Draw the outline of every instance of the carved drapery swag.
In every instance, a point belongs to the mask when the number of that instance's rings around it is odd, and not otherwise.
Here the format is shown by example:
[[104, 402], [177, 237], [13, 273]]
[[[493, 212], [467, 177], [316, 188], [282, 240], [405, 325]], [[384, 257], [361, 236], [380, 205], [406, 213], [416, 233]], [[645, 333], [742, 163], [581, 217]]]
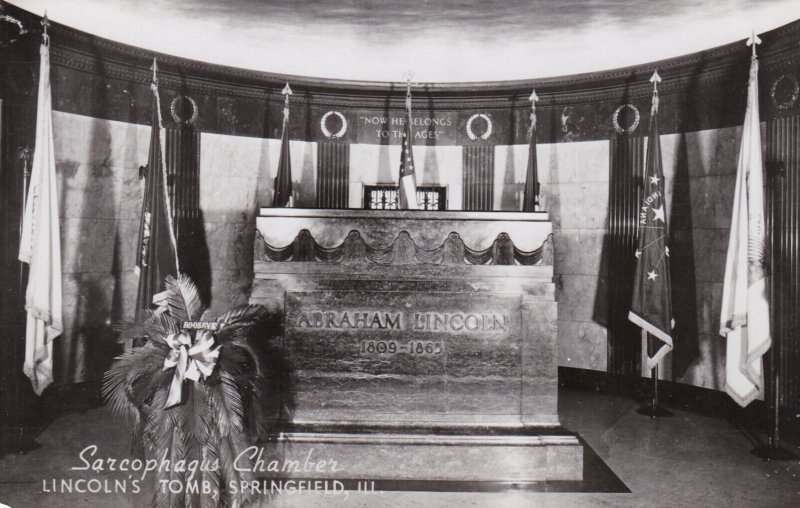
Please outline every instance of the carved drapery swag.
[[289, 245], [280, 248], [269, 245], [257, 230], [255, 239], [254, 256], [256, 261], [287, 262], [314, 262], [348, 264], [370, 263], [389, 266], [423, 264], [432, 265], [535, 265], [542, 261], [546, 245], [550, 238], [540, 247], [530, 252], [521, 250], [514, 245], [508, 234], [500, 233], [489, 248], [476, 250], [466, 246], [457, 232], [451, 232], [438, 248], [428, 250], [418, 247], [407, 231], [401, 231], [390, 245], [382, 246], [369, 245], [357, 230], [352, 230], [340, 245], [328, 248], [322, 246], [316, 242], [309, 230], [303, 228]]

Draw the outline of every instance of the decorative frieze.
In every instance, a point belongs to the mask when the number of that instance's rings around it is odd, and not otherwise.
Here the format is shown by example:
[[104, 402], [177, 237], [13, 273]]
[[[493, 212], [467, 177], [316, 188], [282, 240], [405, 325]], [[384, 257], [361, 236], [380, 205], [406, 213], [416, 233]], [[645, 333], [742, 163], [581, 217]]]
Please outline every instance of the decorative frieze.
[[552, 239], [552, 235], [548, 236], [543, 245], [532, 251], [524, 251], [516, 247], [507, 233], [500, 233], [487, 249], [474, 249], [467, 246], [457, 232], [450, 232], [438, 247], [431, 249], [419, 247], [407, 231], [401, 231], [389, 245], [369, 245], [358, 230], [354, 230], [349, 233], [342, 243], [334, 247], [324, 247], [317, 242], [308, 229], [302, 229], [291, 243], [283, 247], [277, 247], [269, 244], [263, 237], [260, 232], [256, 231], [254, 250], [254, 260], [268, 262], [315, 262], [348, 265], [367, 263], [390, 266], [423, 264], [431, 265], [534, 265], [543, 263], [547, 244]]

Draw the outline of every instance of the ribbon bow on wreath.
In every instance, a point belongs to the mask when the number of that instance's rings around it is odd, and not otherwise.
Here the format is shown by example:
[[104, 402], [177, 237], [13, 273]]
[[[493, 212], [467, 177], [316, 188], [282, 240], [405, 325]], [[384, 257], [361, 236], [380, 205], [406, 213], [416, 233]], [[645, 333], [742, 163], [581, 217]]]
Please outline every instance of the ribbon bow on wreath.
[[198, 382], [202, 373], [204, 379], [208, 378], [213, 372], [219, 355], [220, 346], [213, 349], [214, 341], [213, 334], [209, 331], [203, 330], [198, 331], [193, 345], [189, 332], [183, 332], [179, 334], [171, 334], [163, 339], [172, 349], [164, 360], [163, 370], [175, 368], [174, 376], [172, 380], [165, 408], [175, 406], [181, 402], [183, 382], [186, 379]]
[[268, 352], [268, 341], [279, 329], [279, 316], [272, 315], [261, 305], [243, 305], [230, 310], [214, 320], [208, 320], [197, 289], [188, 277], [182, 274], [176, 279], [167, 276], [165, 292], [158, 295], [158, 309], [149, 312], [144, 322], [131, 324], [121, 334], [119, 341], [145, 336], [149, 339], [144, 346], [132, 349], [119, 357], [105, 375], [103, 394], [113, 413], [133, 422], [133, 449], [142, 451], [145, 459], [168, 460], [172, 463], [212, 462], [194, 472], [157, 468], [150, 479], [156, 487], [162, 482], [207, 482], [215, 488], [211, 495], [187, 487], [177, 494], [170, 489], [155, 488], [151, 505], [161, 507], [216, 506], [240, 506], [248, 501], [252, 493], [246, 489], [229, 490], [229, 486], [253, 480], [252, 468], [247, 467], [247, 455], [242, 455], [250, 443], [269, 435], [268, 423], [277, 395], [267, 379], [274, 379]]

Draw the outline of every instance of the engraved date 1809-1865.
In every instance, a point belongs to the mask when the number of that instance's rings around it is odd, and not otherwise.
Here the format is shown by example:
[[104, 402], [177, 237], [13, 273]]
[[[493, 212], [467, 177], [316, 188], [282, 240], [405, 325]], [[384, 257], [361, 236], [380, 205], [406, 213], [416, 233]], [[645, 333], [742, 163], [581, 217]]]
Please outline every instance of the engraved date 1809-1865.
[[423, 355], [438, 355], [442, 354], [444, 350], [443, 343], [439, 341], [412, 340], [407, 342], [392, 340], [362, 340], [360, 343], [360, 355], [391, 355], [398, 354]]

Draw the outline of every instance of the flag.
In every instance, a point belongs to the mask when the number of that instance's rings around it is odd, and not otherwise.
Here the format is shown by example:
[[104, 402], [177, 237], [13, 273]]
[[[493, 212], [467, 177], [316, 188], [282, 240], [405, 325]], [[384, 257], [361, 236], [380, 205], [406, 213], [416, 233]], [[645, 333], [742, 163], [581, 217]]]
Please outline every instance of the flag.
[[764, 383], [762, 367], [762, 356], [771, 346], [769, 304], [767, 292], [766, 269], [766, 237], [763, 188], [763, 175], [758, 96], [758, 63], [755, 52], [755, 45], [759, 42], [756, 36], [748, 42], [754, 44], [749, 79], [747, 104], [740, 148], [734, 196], [731, 230], [727, 254], [720, 321], [720, 334], [727, 338], [726, 371], [726, 391], [740, 406], [745, 406], [762, 394]]
[[40, 67], [35, 142], [31, 179], [24, 210], [22, 234], [18, 258], [30, 266], [25, 305], [27, 313], [25, 357], [23, 371], [31, 381], [34, 392], [39, 396], [53, 380], [52, 341], [63, 332], [62, 305], [61, 257], [56, 174], [52, 122], [49, 45], [45, 43], [40, 46]]
[[536, 137], [537, 119], [535, 109], [535, 102], [539, 99], [534, 90], [529, 100], [532, 102], [532, 111], [530, 117], [531, 124], [529, 132], [529, 153], [524, 192], [523, 207], [523, 211], [529, 212], [533, 212], [539, 204], [539, 194], [538, 169], [536, 149]]
[[655, 355], [648, 352], [647, 369], [653, 369], [663, 357], [673, 349], [672, 329], [675, 324], [672, 317], [669, 260], [669, 249], [666, 243], [667, 230], [663, 172], [658, 124], [658, 103], [657, 82], [661, 81], [656, 71], [651, 80], [654, 84], [648, 140], [647, 155], [643, 185], [644, 191], [639, 212], [639, 242], [635, 252], [636, 262], [632, 305], [629, 314], [629, 320], [659, 340]]
[[406, 98], [406, 122], [405, 120], [402, 136], [402, 148], [399, 177], [399, 182], [398, 205], [399, 209], [418, 209], [415, 171], [413, 158], [412, 143], [412, 132], [411, 99], [410, 86]]
[[275, 177], [274, 186], [273, 207], [291, 207], [293, 203], [292, 195], [291, 166], [288, 122], [289, 116], [289, 110], [288, 105], [289, 97], [292, 93], [291, 89], [287, 83], [282, 92], [285, 96], [285, 104], [283, 112], [283, 123], [280, 153], [277, 176]]
[[141, 218], [135, 270], [139, 277], [136, 305], [136, 322], [141, 322], [144, 317], [144, 310], [152, 308], [154, 295], [165, 290], [165, 279], [168, 274], [176, 277], [179, 272], [177, 253], [177, 244], [172, 223], [172, 216], [167, 186], [167, 172], [163, 152], [162, 126], [160, 110], [160, 102], [156, 76], [157, 67], [154, 59], [153, 68], [153, 81], [150, 86], [153, 93], [153, 106], [151, 134]]

